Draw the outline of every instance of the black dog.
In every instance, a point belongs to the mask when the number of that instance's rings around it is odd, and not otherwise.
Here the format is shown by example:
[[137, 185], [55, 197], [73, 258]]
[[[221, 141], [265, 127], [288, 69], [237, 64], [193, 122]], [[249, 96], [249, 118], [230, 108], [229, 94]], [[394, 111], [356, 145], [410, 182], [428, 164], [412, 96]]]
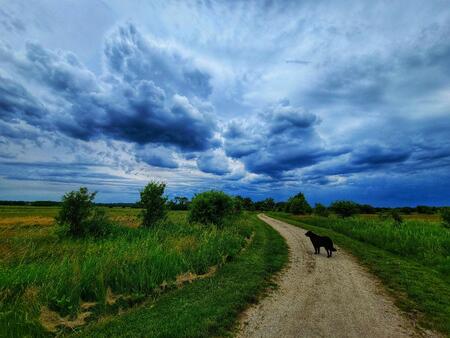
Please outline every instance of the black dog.
[[332, 251], [338, 251], [334, 248], [332, 240], [328, 237], [324, 237], [317, 235], [310, 231], [308, 231], [305, 235], [305, 236], [309, 237], [315, 249], [315, 254], [320, 254], [320, 247], [324, 247], [326, 249], [327, 253], [327, 257], [331, 257], [332, 255]]

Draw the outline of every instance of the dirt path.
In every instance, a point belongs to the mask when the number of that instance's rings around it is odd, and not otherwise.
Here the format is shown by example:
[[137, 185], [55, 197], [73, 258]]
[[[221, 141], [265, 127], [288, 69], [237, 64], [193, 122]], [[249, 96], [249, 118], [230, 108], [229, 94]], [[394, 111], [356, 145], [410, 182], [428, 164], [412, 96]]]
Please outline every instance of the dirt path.
[[[414, 324], [400, 313], [375, 279], [359, 265], [353, 257], [339, 249], [332, 258], [327, 258], [323, 248], [320, 255], [315, 255], [311, 242], [304, 234], [307, 231], [263, 215], [258, 215], [261, 219], [277, 230], [286, 240], [290, 249], [290, 265], [279, 277], [279, 288], [259, 303], [245, 312], [242, 316], [238, 337], [397, 337], [414, 337], [423, 336], [414, 329]], [[425, 336], [434, 336], [428, 331]]]

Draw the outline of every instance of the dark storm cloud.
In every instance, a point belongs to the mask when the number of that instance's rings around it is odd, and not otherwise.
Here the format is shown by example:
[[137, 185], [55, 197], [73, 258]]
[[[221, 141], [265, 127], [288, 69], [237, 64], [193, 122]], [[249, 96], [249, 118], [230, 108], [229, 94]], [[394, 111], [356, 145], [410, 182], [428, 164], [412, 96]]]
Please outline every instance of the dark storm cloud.
[[[213, 135], [216, 125], [212, 117], [205, 112], [199, 110], [188, 97], [179, 94], [206, 96], [211, 92], [208, 88], [209, 76], [193, 66], [190, 61], [175, 53], [151, 44], [144, 39], [131, 24], [120, 28], [106, 42], [105, 59], [114, 74], [106, 74], [100, 79], [83, 66], [73, 53], [52, 52], [35, 43], [27, 43], [25, 56], [18, 56], [6, 48], [2, 50], [3, 60], [40, 85], [45, 85], [57, 95], [53, 101], [44, 106], [37, 97], [33, 97], [21, 84], [9, 79], [2, 79], [0, 86], [0, 98], [1, 118], [6, 121], [19, 120], [37, 124], [51, 130], [59, 131], [71, 137], [87, 141], [107, 136], [114, 139], [141, 144], [155, 143], [175, 146], [182, 150], [191, 151], [205, 150], [214, 145]], [[46, 120], [37, 120], [44, 115]]]
[[174, 158], [173, 153], [170, 149], [159, 147], [141, 147], [136, 150], [136, 157], [138, 161], [141, 161], [153, 166], [157, 167], [173, 169], [178, 167], [178, 165]]
[[370, 145], [358, 149], [352, 153], [352, 158], [351, 163], [358, 165], [362, 165], [366, 164], [370, 166], [374, 166], [386, 164], [393, 163], [403, 162], [409, 158], [411, 154], [410, 150], [390, 148], [381, 147], [380, 145]]
[[200, 170], [204, 172], [213, 174], [221, 176], [231, 172], [227, 157], [222, 154], [211, 152], [206, 152], [201, 154], [197, 160], [197, 165]]
[[22, 85], [11, 79], [0, 76], [0, 118], [5, 121], [16, 121], [23, 120], [30, 123], [38, 122], [41, 117], [47, 113], [45, 107], [32, 96]]
[[250, 172], [269, 175], [273, 177], [280, 177], [283, 172], [312, 165], [331, 157], [341, 155], [349, 150], [342, 148], [325, 148], [323, 141], [317, 133], [314, 127], [321, 121], [317, 116], [296, 107], [292, 107], [289, 102], [285, 101], [279, 103], [260, 115], [257, 121], [245, 125], [236, 121], [229, 124], [225, 134], [225, 150], [228, 156], [239, 158]]

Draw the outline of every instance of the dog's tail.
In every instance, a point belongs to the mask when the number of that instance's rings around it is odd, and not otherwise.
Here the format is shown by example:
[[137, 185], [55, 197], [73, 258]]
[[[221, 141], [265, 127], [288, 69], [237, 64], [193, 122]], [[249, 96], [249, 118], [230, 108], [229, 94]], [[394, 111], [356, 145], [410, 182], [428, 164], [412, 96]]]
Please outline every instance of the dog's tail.
[[333, 247], [332, 250], [333, 251], [337, 251], [337, 249]]

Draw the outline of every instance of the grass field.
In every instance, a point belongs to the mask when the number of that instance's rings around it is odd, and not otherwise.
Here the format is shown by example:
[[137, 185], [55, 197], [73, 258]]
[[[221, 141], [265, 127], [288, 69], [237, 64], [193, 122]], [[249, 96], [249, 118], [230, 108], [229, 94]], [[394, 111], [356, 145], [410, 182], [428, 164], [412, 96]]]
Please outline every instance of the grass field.
[[[224, 263], [235, 260], [243, 251], [253, 233], [266, 231], [253, 216], [245, 215], [231, 226], [221, 229], [187, 224], [185, 212], [170, 212], [168, 225], [152, 230], [137, 228], [139, 210], [128, 208], [106, 208], [110, 218], [120, 225], [112, 235], [103, 239], [75, 239], [58, 237], [52, 220], [58, 211], [57, 207], [0, 207], [0, 319], [1, 335], [16, 337], [48, 335], [48, 330], [58, 333], [78, 332], [85, 322], [103, 321], [138, 305], [144, 310], [148, 304], [155, 301], [167, 292], [199, 277], [211, 277], [216, 268], [221, 272]], [[253, 290], [259, 290], [266, 282], [267, 273], [259, 278]], [[181, 322], [188, 330], [190, 325], [198, 325], [198, 323]], [[239, 307], [249, 299], [244, 298], [239, 301]], [[221, 323], [212, 323], [218, 328], [225, 328]], [[282, 241], [277, 245], [286, 251]], [[265, 269], [266, 260], [258, 268]], [[255, 291], [245, 296], [256, 296]], [[225, 308], [225, 313], [229, 314], [230, 308]], [[227, 323], [235, 319], [230, 317]]]
[[360, 217], [354, 217], [350, 218], [298, 216], [282, 213], [270, 213], [270, 216], [283, 220], [306, 229], [312, 230], [318, 234], [330, 236], [338, 245], [350, 251], [354, 255], [375, 274], [380, 277], [388, 289], [396, 299], [398, 306], [413, 316], [425, 327], [430, 327], [440, 331], [450, 336], [450, 231], [442, 226], [440, 222], [420, 219], [407, 220], [400, 225], [396, 225], [391, 221], [383, 221], [374, 218]]

